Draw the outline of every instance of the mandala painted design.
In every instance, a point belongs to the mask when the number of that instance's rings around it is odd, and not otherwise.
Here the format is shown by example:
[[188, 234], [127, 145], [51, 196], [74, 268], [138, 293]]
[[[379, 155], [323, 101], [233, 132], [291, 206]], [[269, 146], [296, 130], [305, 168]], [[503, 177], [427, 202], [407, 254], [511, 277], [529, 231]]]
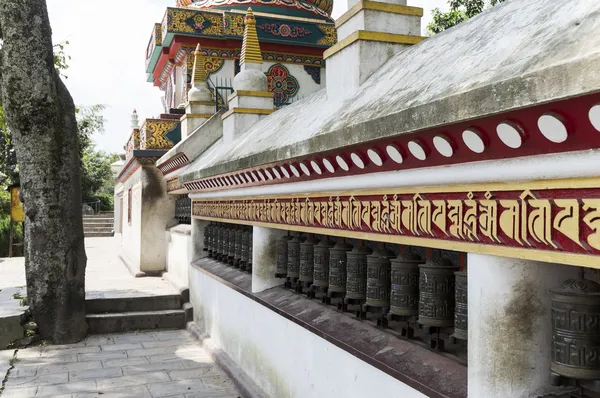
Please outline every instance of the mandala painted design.
[[224, 30], [224, 34], [226, 35], [239, 36], [243, 36], [244, 30], [244, 15], [226, 13], [223, 18]]
[[299, 89], [299, 84], [296, 78], [291, 75], [286, 67], [280, 64], [275, 64], [270, 67], [267, 72], [268, 90], [274, 93], [274, 102], [277, 107], [288, 103], [288, 100], [292, 97], [296, 95]]
[[291, 8], [310, 12], [324, 18], [331, 20], [330, 16], [333, 6], [333, 0], [246, 0], [202, 0], [196, 1], [184, 0], [180, 0], [181, 3], [188, 3], [184, 6], [188, 9], [208, 9], [216, 7], [221, 7], [229, 5], [264, 5]]
[[295, 38], [300, 38], [311, 35], [313, 32], [303, 27], [285, 24], [273, 23], [265, 23], [256, 27], [261, 30], [274, 36], [286, 37]]
[[223, 35], [223, 23], [221, 15], [209, 13], [202, 13], [194, 10], [176, 9], [169, 8], [167, 12], [167, 28], [169, 32], [202, 33], [208, 35]]

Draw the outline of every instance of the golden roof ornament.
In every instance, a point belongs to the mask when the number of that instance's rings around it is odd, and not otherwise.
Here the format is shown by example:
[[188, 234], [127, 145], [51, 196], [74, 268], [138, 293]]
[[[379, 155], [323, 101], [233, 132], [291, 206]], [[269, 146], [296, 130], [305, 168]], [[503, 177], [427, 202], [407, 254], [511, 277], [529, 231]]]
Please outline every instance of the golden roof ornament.
[[193, 52], [194, 56], [194, 61], [192, 75], [192, 83], [202, 83], [206, 82], [207, 78], [205, 68], [204, 57], [201, 50], [200, 44], [198, 43], [195, 51]]
[[251, 63], [262, 64], [263, 62], [256, 29], [256, 21], [252, 12], [251, 8], [248, 8], [245, 18], [245, 25], [240, 64]]

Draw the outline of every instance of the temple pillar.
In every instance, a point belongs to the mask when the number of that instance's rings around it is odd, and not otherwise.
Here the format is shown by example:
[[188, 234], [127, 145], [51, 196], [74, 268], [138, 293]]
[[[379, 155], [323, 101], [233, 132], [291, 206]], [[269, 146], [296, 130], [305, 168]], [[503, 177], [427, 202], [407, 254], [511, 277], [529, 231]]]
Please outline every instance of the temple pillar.
[[275, 277], [276, 270], [277, 250], [276, 240], [287, 234], [287, 231], [283, 230], [268, 228], [253, 226], [253, 233], [252, 285], [252, 292], [257, 293], [282, 284], [282, 280]]
[[563, 281], [577, 276], [578, 269], [572, 266], [468, 253], [468, 317], [469, 321], [468, 342], [468, 397], [506, 398], [527, 396], [531, 392], [549, 385], [551, 342], [551, 312], [550, 289], [561, 286]]

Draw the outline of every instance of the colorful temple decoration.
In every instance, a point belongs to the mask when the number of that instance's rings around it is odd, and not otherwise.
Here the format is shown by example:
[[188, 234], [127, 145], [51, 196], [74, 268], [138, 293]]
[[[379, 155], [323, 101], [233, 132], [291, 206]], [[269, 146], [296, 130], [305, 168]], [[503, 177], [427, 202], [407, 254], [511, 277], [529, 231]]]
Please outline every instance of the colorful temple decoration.
[[275, 106], [281, 106], [287, 104], [293, 96], [294, 97], [298, 92], [300, 87], [297, 79], [289, 73], [289, 70], [284, 66], [280, 64], [272, 65], [266, 74], [268, 83], [268, 90], [274, 93]]

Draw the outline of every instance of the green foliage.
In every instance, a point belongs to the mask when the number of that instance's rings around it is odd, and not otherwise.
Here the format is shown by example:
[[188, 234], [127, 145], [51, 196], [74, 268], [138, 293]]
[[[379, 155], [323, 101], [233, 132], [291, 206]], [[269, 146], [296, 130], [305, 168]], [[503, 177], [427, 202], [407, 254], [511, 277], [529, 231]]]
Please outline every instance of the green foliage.
[[[435, 8], [432, 12], [432, 21], [426, 26], [430, 34], [434, 34], [439, 33], [452, 27], [482, 12], [486, 6], [486, 0], [449, 0], [448, 3], [450, 10], [447, 12], [442, 12], [439, 8]], [[492, 7], [505, 0], [490, 0], [488, 5]]]
[[100, 192], [95, 194], [89, 198], [89, 202], [95, 201], [99, 201], [99, 210], [102, 211], [112, 211], [114, 208], [114, 194], [112, 193], [104, 193]]
[[70, 61], [72, 57], [65, 53], [65, 49], [68, 44], [69, 46], [69, 41], [65, 41], [54, 45], [54, 63], [55, 67], [60, 75], [66, 79], [69, 78], [62, 72], [69, 68], [68, 61]]

